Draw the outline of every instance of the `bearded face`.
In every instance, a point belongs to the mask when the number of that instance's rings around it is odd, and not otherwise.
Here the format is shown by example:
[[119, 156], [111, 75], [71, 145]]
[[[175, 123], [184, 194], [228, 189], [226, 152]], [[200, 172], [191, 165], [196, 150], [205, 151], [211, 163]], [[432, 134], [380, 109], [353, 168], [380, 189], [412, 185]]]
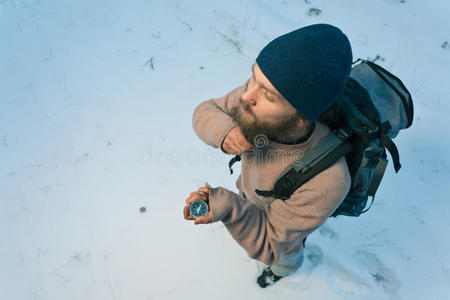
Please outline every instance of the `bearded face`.
[[[257, 145], [255, 137], [263, 135], [270, 140], [282, 143], [289, 141], [291, 132], [299, 129], [299, 123], [302, 117], [296, 112], [277, 122], [269, 121], [263, 119], [255, 115], [255, 113], [251, 110], [251, 106], [240, 98], [238, 106], [232, 108], [231, 113], [232, 118], [239, 126], [246, 140], [252, 144]], [[244, 109], [248, 114], [243, 112]]]

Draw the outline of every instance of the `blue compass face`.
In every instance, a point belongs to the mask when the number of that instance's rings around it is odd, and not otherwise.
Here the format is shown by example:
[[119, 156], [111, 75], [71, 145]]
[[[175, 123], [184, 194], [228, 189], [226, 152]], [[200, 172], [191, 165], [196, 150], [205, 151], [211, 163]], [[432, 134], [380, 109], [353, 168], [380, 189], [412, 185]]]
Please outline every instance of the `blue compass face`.
[[195, 218], [206, 215], [208, 212], [208, 206], [206, 202], [202, 200], [197, 200], [193, 202], [190, 207], [190, 214]]

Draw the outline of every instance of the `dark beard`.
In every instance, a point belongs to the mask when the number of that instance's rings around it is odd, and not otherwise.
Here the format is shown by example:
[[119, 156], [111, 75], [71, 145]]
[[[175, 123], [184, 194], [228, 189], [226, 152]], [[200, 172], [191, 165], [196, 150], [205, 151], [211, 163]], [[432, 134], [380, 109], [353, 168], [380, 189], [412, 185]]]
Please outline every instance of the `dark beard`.
[[[280, 143], [291, 143], [299, 138], [298, 137], [294, 138], [288, 134], [299, 130], [299, 121], [301, 117], [297, 112], [279, 122], [273, 123], [274, 122], [261, 121], [244, 101], [240, 97], [239, 101], [239, 105], [232, 108], [230, 114], [233, 119], [239, 126], [245, 138], [248, 142], [257, 146], [262, 144], [261, 138], [265, 138]], [[251, 114], [252, 115], [247, 115], [242, 112], [242, 107]]]

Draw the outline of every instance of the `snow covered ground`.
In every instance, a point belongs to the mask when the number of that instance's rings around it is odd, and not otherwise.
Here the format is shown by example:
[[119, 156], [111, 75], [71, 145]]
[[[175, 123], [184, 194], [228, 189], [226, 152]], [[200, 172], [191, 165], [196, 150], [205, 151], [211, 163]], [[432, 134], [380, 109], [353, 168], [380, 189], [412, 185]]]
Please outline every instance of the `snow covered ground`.
[[[104, 1], [0, 0], [0, 299], [11, 300], [39, 299], [51, 300], [72, 299], [154, 300], [160, 299], [450, 299], [450, 195], [445, 190], [450, 178], [449, 132], [450, 24], [450, 2], [446, 0], [423, 1], [415, 0], [342, 0], [148, 1]], [[379, 58], [377, 62], [399, 76], [411, 91], [415, 102], [414, 125], [408, 130], [400, 133], [396, 140], [404, 167], [395, 175], [390, 164], [371, 211], [359, 218], [333, 218], [308, 238], [305, 264], [297, 273], [267, 289], [260, 289], [255, 280], [262, 265], [250, 259], [234, 241], [221, 223], [195, 226], [181, 217], [185, 198], [205, 182], [234, 190], [238, 172], [230, 176], [227, 165], [230, 158], [200, 141], [191, 128], [192, 111], [202, 100], [221, 96], [243, 82], [250, 74], [250, 67], [262, 47], [274, 37], [303, 26], [321, 22], [335, 24], [346, 33], [351, 41], [355, 58]]]

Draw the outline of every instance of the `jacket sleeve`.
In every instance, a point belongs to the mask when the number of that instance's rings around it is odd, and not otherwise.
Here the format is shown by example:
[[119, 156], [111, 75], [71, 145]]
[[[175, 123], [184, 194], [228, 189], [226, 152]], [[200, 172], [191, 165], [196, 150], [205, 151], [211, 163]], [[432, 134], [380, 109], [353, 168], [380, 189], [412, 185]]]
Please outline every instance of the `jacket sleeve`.
[[246, 251], [251, 258], [256, 259], [268, 265], [272, 265], [277, 263], [281, 254], [289, 251], [297, 247], [305, 237], [325, 222], [344, 199], [350, 187], [350, 176], [345, 159], [341, 158], [338, 162], [326, 170], [317, 175], [294, 192], [289, 199], [283, 201], [278, 199], [263, 208], [258, 207], [235, 193], [221, 187], [211, 188], [209, 200], [213, 217], [213, 222], [222, 221], [232, 236]]
[[246, 89], [248, 80], [245, 84], [236, 88], [221, 98], [215, 99], [215, 98], [201, 102], [194, 111], [192, 119], [192, 126], [195, 132], [201, 140], [202, 140], [207, 144], [215, 148], [220, 148], [222, 152], [226, 153], [222, 148], [222, 144], [226, 136], [231, 129], [237, 125], [233, 120], [230, 114], [231, 109], [239, 104], [239, 98]]

